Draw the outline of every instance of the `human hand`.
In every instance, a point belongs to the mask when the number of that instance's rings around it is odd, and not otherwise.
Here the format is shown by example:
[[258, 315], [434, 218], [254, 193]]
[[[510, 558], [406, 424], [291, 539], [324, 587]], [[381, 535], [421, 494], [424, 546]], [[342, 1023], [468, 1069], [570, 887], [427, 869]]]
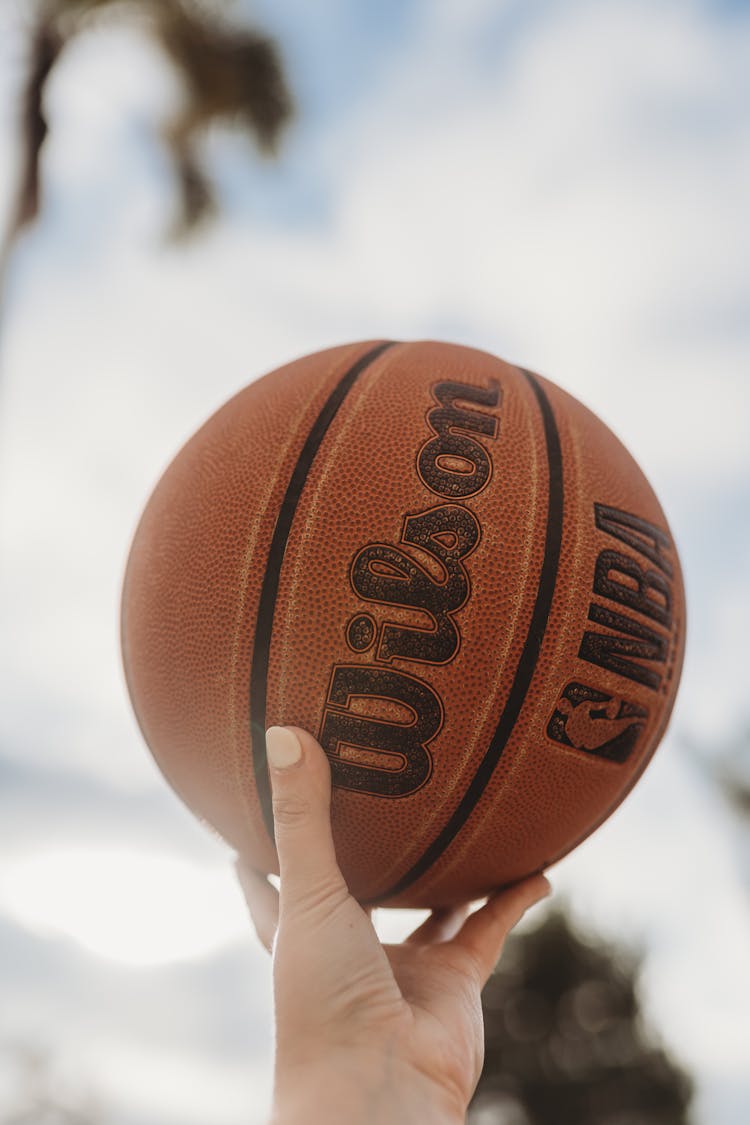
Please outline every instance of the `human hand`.
[[270, 728], [267, 738], [276, 838], [281, 874], [280, 895], [264, 876], [238, 862], [238, 873], [260, 941], [273, 955], [276, 1042], [273, 1125], [337, 1125], [387, 1125], [449, 1125], [463, 1121], [483, 1064], [484, 1040], [480, 993], [499, 957], [506, 935], [529, 907], [549, 893], [549, 882], [540, 874], [490, 896], [486, 904], [469, 916], [469, 905], [434, 912], [401, 944], [381, 944], [367, 911], [350, 894], [336, 860], [330, 822], [330, 771], [326, 754], [311, 735], [297, 728]]

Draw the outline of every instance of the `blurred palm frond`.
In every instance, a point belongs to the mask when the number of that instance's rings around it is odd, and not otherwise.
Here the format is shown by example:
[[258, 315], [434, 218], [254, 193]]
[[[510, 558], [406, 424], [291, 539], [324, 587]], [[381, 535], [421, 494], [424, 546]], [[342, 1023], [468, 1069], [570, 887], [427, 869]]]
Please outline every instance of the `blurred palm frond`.
[[20, 109], [20, 174], [15, 203], [6, 232], [4, 257], [22, 230], [36, 219], [41, 207], [40, 162], [48, 125], [44, 102], [50, 78], [65, 47], [75, 37], [108, 21], [135, 22], [160, 46], [181, 77], [185, 91], [183, 106], [163, 134], [174, 164], [179, 193], [174, 231], [185, 234], [217, 208], [210, 173], [200, 155], [199, 139], [210, 125], [219, 122], [236, 124], [264, 153], [272, 153], [292, 112], [292, 101], [275, 43], [260, 32], [231, 24], [223, 15], [220, 4], [200, 4], [195, 0], [41, 0], [27, 12], [27, 57]]

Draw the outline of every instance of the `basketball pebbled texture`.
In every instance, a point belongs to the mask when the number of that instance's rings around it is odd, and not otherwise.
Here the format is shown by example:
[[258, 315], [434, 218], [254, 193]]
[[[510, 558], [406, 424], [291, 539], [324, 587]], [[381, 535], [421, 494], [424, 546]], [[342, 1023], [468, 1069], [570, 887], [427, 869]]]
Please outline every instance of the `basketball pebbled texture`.
[[364, 903], [434, 907], [470, 899], [552, 864], [596, 828], [622, 800], [647, 764], [667, 725], [679, 678], [685, 634], [685, 605], [679, 562], [663, 512], [641, 471], [619, 441], [591, 412], [552, 383], [478, 350], [436, 342], [398, 343], [372, 341], [335, 348], [296, 361], [252, 383], [216, 412], [179, 453], [158, 484], [142, 516], [128, 559], [122, 605], [123, 658], [129, 690], [143, 734], [164, 775], [188, 805], [258, 868], [277, 873], [263, 731], [273, 724], [295, 724], [315, 734], [329, 754], [333, 783], [332, 818], [337, 854], [352, 892]]

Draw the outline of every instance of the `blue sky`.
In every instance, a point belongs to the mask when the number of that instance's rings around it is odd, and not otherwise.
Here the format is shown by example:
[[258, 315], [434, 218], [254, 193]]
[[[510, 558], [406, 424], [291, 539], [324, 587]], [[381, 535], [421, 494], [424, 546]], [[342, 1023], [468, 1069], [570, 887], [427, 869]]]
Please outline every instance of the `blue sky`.
[[[248, 380], [296, 355], [352, 338], [433, 336], [473, 344], [545, 373], [596, 410], [634, 452], [660, 496], [681, 549], [689, 598], [689, 642], [683, 684], [669, 737], [632, 796], [600, 832], [554, 870], [553, 881], [584, 922], [645, 947], [644, 999], [649, 1017], [700, 1079], [699, 1123], [744, 1125], [750, 1100], [746, 1050], [750, 979], [748, 893], [727, 811], [686, 752], [688, 742], [713, 753], [747, 715], [750, 537], [750, 5], [712, 2], [498, 3], [494, 0], [312, 5], [264, 1], [251, 7], [281, 41], [300, 111], [277, 163], [259, 162], [229, 135], [212, 136], [208, 145], [228, 217], [183, 248], [164, 244], [171, 181], [156, 135], [180, 91], [157, 54], [132, 33], [108, 33], [71, 48], [49, 95], [53, 135], [45, 157], [45, 215], [16, 253], [4, 326], [0, 464], [2, 575], [0, 702], [0, 1042], [44, 1037], [66, 1082], [95, 1088], [114, 1121], [127, 1125], [262, 1122], [268, 1101], [271, 1032], [268, 965], [248, 930], [223, 846], [197, 825], [167, 789], [142, 744], [125, 698], [117, 647], [118, 590], [130, 535], [153, 481], [183, 440], [225, 399]], [[3, 9], [0, 206], [12, 171], [13, 4]], [[385, 916], [378, 924], [395, 933], [405, 921]], [[150, 885], [142, 877], [144, 856], [153, 858]], [[51, 893], [56, 882], [67, 891], [68, 907]]]

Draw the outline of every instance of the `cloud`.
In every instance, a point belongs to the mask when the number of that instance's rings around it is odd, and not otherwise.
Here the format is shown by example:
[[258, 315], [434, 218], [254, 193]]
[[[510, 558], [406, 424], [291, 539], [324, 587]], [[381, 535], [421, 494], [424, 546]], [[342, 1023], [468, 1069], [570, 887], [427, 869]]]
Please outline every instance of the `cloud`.
[[[152, 132], [175, 91], [137, 39], [81, 44], [54, 87], [56, 140], [46, 155], [49, 211], [16, 258], [12, 306], [5, 331], [1, 501], [5, 597], [0, 628], [13, 641], [0, 656], [4, 767], [3, 840], [27, 848], [44, 833], [66, 835], [76, 820], [92, 838], [126, 831], [130, 817], [149, 841], [162, 829], [174, 847], [201, 850], [143, 750], [125, 698], [117, 653], [117, 599], [128, 542], [147, 491], [178, 446], [231, 392], [290, 357], [348, 339], [376, 336], [457, 338], [539, 369], [585, 400], [618, 432], [645, 468], [672, 519], [687, 569], [692, 643], [674, 727], [710, 738], [744, 706], [749, 542], [745, 527], [750, 475], [750, 343], [747, 200], [750, 196], [750, 23], [707, 4], [624, 0], [603, 4], [424, 3], [362, 21], [344, 4], [265, 6], [260, 13], [288, 44], [290, 70], [299, 74], [300, 118], [278, 165], [252, 164], [225, 134], [209, 141], [231, 220], [181, 248], [162, 247], [170, 181]], [[721, 1081], [738, 1074], [738, 1033], [727, 982], [744, 972], [737, 877], [722, 844], [721, 810], [698, 792], [673, 742], [669, 770], [656, 762], [617, 817], [559, 869], [581, 910], [614, 920], [639, 919], [654, 949], [648, 995], [667, 1033], [678, 1035], [704, 1076], [719, 1072], [706, 1040], [724, 1020], [729, 1047]], [[715, 1091], [708, 1116], [718, 1125], [740, 1122], [733, 1103]], [[691, 1015], [692, 995], [713, 1013], [704, 1031]], [[697, 870], [707, 918], [695, 926]], [[708, 933], [712, 917], [731, 918], [732, 932]], [[125, 1020], [118, 1050], [133, 1042], [136, 1026]], [[66, 973], [50, 967], [49, 991]], [[41, 1001], [27, 976], [31, 1008]]]
[[[14, 754], [0, 755], [0, 851], [38, 850], [40, 844], [52, 840], [59, 846], [128, 845], [182, 854], [220, 866], [228, 862], [227, 849], [200, 826], [167, 786], [151, 763], [139, 786], [107, 783], [93, 771], [72, 769], [68, 762], [55, 762], [55, 748], [45, 745], [43, 755], [39, 748], [25, 762], [21, 746]], [[126, 753], [128, 748], [124, 744], [119, 752]]]
[[221, 1121], [223, 1125], [265, 1121], [270, 1098], [271, 998], [265, 954], [247, 944], [190, 965], [147, 970], [120, 969], [84, 954], [68, 943], [37, 938], [0, 915], [0, 986], [4, 998], [0, 1021], [0, 1056], [8, 1043], [35, 1045], [49, 1055], [53, 1071], [92, 1092], [106, 1109], [116, 1107], [118, 1119], [129, 1123]]
[[[692, 496], [719, 499], [750, 474], [750, 356], [747, 200], [750, 180], [746, 25], [712, 21], [702, 8], [669, 3], [654, 7], [632, 2], [535, 7], [520, 18], [517, 5], [416, 6], [402, 42], [392, 36], [359, 92], [356, 112], [334, 102], [311, 122], [313, 176], [327, 193], [328, 209], [286, 229], [264, 225], [278, 182], [306, 176], [297, 163], [247, 173], [249, 204], [190, 248], [159, 253], [156, 232], [165, 197], [145, 171], [148, 146], [139, 132], [118, 127], [136, 71], [135, 113], [165, 94], [154, 58], [130, 40], [108, 55], [84, 46], [58, 82], [58, 143], [47, 161], [56, 214], [25, 250], [27, 266], [6, 348], [12, 377], [6, 463], [13, 465], [15, 484], [6, 482], [9, 557], [18, 582], [8, 623], [25, 636], [9, 676], [33, 681], [47, 663], [60, 694], [82, 708], [93, 697], [116, 711], [122, 684], [112, 675], [117, 594], [128, 541], [144, 496], [169, 456], [213, 408], [251, 377], [291, 356], [344, 339], [377, 335], [458, 337], [544, 371], [592, 406], [623, 437], [663, 497], [680, 542], [690, 538]], [[321, 36], [330, 47], [338, 8], [325, 8]], [[94, 79], [103, 96], [93, 117], [86, 94]], [[127, 207], [122, 186], [134, 179], [137, 186]], [[147, 216], [141, 207], [145, 194], [155, 202]]]

